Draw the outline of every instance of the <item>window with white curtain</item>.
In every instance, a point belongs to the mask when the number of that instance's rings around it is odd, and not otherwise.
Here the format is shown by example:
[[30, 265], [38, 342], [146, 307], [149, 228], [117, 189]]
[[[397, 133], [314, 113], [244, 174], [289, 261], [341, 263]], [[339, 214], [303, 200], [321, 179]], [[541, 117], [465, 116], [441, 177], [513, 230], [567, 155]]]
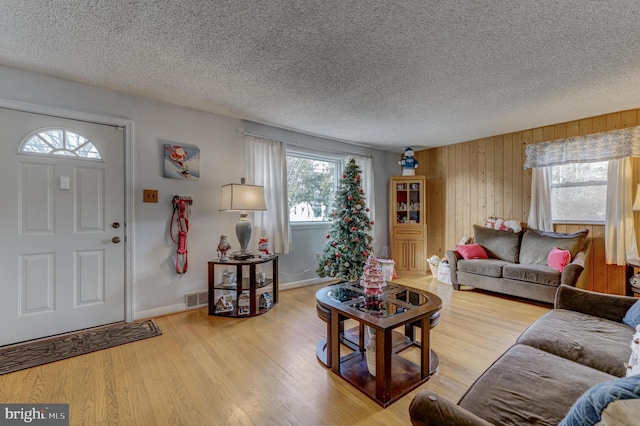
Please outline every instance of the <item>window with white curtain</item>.
[[606, 218], [607, 176], [608, 161], [581, 163], [574, 163], [552, 166], [551, 193], [551, 207], [552, 219], [554, 223], [604, 223]]

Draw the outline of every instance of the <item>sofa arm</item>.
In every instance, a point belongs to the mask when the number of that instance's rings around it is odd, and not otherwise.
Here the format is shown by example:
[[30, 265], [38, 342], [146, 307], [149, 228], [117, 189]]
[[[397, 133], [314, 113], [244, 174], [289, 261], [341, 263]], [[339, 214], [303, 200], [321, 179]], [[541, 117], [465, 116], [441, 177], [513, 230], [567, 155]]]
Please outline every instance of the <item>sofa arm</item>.
[[600, 293], [581, 289], [561, 284], [556, 293], [554, 308], [569, 310], [618, 322], [621, 322], [629, 308], [637, 301], [637, 298]]
[[492, 424], [451, 402], [431, 391], [427, 390], [423, 390], [416, 395], [412, 401], [409, 408], [411, 423], [415, 426], [426, 426], [439, 425], [446, 426], [455, 425], [466, 426], [477, 425], [488, 426]]
[[462, 256], [455, 250], [446, 250], [445, 253], [446, 258], [449, 264], [450, 269], [450, 273], [452, 284], [456, 290], [458, 289], [460, 284], [457, 278], [457, 262]]
[[589, 252], [591, 241], [587, 239], [584, 245], [580, 251], [576, 254], [569, 265], [566, 266], [562, 272], [560, 282], [565, 285], [576, 286], [584, 270], [587, 257]]

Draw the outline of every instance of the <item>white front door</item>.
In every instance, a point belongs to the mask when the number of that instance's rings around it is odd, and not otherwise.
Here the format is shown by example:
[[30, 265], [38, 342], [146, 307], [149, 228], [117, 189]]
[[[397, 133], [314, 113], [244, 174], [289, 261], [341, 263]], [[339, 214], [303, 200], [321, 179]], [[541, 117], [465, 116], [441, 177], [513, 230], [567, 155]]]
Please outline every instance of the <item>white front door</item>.
[[[0, 346], [125, 320], [125, 234], [124, 131], [115, 127], [0, 108], [0, 180], [0, 329]], [[34, 153], [19, 153], [19, 147], [26, 137], [39, 131], [62, 135], [54, 129], [62, 129], [69, 135], [77, 134], [89, 140], [101, 155], [102, 159], [91, 159], [77, 147], [85, 140], [72, 137], [62, 148], [60, 139], [48, 140], [46, 136]], [[57, 148], [60, 155], [44, 154], [50, 147]]]

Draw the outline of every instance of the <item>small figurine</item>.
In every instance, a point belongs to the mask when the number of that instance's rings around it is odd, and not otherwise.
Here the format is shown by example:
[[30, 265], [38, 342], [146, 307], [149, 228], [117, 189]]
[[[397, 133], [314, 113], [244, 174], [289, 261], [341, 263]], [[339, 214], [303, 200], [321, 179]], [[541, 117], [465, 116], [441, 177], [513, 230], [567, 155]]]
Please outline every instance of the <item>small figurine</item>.
[[260, 257], [269, 257], [271, 256], [270, 249], [270, 244], [267, 237], [266, 236], [262, 236], [259, 240], [258, 245], [258, 249], [261, 253]]
[[221, 261], [228, 261], [229, 259], [227, 255], [228, 251], [231, 247], [228, 241], [227, 235], [223, 234], [220, 237], [220, 241], [217, 247], [218, 254]]
[[403, 175], [411, 175], [411, 176], [415, 175], [415, 169], [419, 166], [418, 161], [414, 157], [414, 150], [410, 147], [405, 147], [404, 158], [399, 161], [399, 163], [402, 167], [403, 171]]
[[631, 343], [631, 347], [632, 351], [629, 362], [624, 364], [626, 368], [626, 375], [627, 377], [640, 374], [640, 324], [636, 328], [636, 332], [633, 337]]

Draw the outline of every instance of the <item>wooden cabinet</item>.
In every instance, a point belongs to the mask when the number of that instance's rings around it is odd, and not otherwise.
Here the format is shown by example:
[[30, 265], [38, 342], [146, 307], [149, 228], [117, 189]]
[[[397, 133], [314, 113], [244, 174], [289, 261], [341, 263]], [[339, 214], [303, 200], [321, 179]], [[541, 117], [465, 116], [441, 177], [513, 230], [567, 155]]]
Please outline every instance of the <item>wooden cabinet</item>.
[[426, 182], [424, 176], [397, 176], [390, 179], [389, 205], [390, 219], [389, 217], [390, 233], [389, 239], [391, 247], [392, 258], [395, 262], [395, 272], [409, 274], [425, 274], [427, 265], [426, 258], [426, 203], [425, 192]]

